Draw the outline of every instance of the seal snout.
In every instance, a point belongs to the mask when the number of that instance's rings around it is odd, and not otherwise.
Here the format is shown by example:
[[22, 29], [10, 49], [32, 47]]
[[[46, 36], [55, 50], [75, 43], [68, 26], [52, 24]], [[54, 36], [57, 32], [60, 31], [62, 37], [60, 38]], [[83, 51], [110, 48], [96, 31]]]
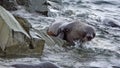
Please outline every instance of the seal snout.
[[95, 31], [92, 32], [92, 30], [89, 34], [89, 31], [85, 37], [85, 41], [91, 41], [95, 36]]
[[92, 40], [93, 37], [91, 36], [87, 36], [87, 40], [89, 41]]

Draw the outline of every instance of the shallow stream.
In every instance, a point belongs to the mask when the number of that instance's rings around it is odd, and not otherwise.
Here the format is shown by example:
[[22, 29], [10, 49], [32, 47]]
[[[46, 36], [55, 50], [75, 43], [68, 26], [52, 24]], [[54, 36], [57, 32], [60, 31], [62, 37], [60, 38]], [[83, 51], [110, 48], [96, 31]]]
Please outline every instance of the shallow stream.
[[77, 48], [72, 49], [70, 50], [66, 50], [62, 47], [57, 45], [53, 46], [46, 45], [44, 50], [43, 55], [37, 58], [31, 57], [20, 58], [6, 59], [1, 58], [0, 61], [0, 65], [6, 66], [9, 65], [18, 63], [31, 64], [37, 64], [44, 61], [48, 61], [53, 63], [57, 65], [62, 68], [120, 68], [120, 1], [118, 0], [64, 0], [62, 5], [63, 6], [59, 7], [63, 9], [59, 9], [51, 8], [52, 13], [50, 13], [50, 17], [47, 17], [39, 15], [36, 13], [31, 13], [27, 12], [22, 6], [22, 9], [12, 12], [12, 13], [20, 15], [25, 18], [27, 18], [30, 23], [31, 23], [33, 28], [40, 30], [40, 28], [44, 28], [49, 26], [50, 24], [51, 23], [58, 19], [61, 20], [70, 21], [74, 19], [80, 19], [84, 21], [87, 21], [88, 24], [93, 26], [94, 28], [95, 26], [96, 34], [97, 34], [95, 38], [92, 41], [85, 44], [83, 49]]

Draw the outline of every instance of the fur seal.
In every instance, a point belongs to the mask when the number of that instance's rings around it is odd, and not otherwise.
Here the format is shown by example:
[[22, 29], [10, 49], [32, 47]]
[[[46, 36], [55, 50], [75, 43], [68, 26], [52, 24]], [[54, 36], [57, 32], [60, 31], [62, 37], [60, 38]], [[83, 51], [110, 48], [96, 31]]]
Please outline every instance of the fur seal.
[[19, 68], [60, 68], [55, 65], [49, 62], [43, 62], [45, 63], [41, 63], [36, 65], [32, 65], [20, 64], [16, 64], [12, 65], [12, 67]]
[[48, 35], [58, 37], [62, 39], [67, 41], [68, 42], [73, 45], [75, 45], [74, 41], [80, 40], [79, 41], [79, 42], [83, 42], [81, 44], [84, 42], [90, 41], [94, 38], [96, 34], [95, 35], [95, 31], [93, 27], [87, 24], [85, 24], [85, 23], [78, 20], [76, 20], [72, 22], [56, 22], [51, 24], [48, 29], [47, 32]]

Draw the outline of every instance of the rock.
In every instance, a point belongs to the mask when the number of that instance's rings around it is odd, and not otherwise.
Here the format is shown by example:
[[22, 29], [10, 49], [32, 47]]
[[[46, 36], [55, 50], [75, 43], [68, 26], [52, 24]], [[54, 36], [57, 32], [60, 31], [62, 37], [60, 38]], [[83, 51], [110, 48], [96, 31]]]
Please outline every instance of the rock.
[[49, 8], [51, 6], [53, 8], [58, 10], [61, 9], [60, 6], [62, 4], [62, 0], [17, 0], [17, 3], [20, 5], [26, 6], [24, 7], [30, 12], [36, 12], [46, 16], [48, 16], [48, 12], [51, 12]]
[[120, 68], [120, 66], [112, 66], [112, 68]]
[[120, 29], [120, 24], [117, 20], [111, 19], [106, 18], [106, 19], [103, 20], [103, 24], [107, 25], [105, 26], [115, 27], [119, 27]]
[[0, 5], [3, 5], [3, 0], [0, 0]]
[[18, 5], [22, 5], [25, 6], [28, 11], [33, 12], [37, 12], [47, 16], [48, 8], [47, 0], [0, 0], [0, 5], [2, 5], [5, 9], [10, 10], [17, 10]]
[[60, 68], [55, 65], [49, 62], [43, 62], [45, 63], [36, 64], [38, 65], [33, 65], [21, 64], [16, 64], [12, 65], [13, 67], [18, 68]]
[[23, 27], [28, 34], [31, 27], [32, 29], [32, 26], [26, 19], [21, 17], [17, 15], [14, 15], [14, 16], [16, 19], [21, 25], [22, 27], [23, 25]]
[[10, 11], [13, 10], [17, 10], [17, 4], [16, 0], [0, 0], [0, 5], [4, 7], [6, 9]]
[[18, 9], [18, 5], [20, 5], [25, 6], [26, 10], [28, 10], [30, 12], [36, 12], [46, 16], [48, 16], [48, 12], [51, 12], [49, 8], [49, 6], [50, 6], [55, 9], [60, 10], [61, 9], [62, 1], [63, 0], [48, 0], [50, 1], [46, 0], [0, 0], [0, 5], [2, 5], [5, 9], [10, 10], [17, 10]]
[[92, 3], [99, 5], [105, 4], [116, 5], [115, 1], [106, 1], [102, 0], [104, 1], [101, 1], [97, 0], [99, 1], [96, 0], [96, 1]]
[[0, 48], [0, 56], [4, 56], [4, 55], [9, 57], [11, 55], [26, 55], [37, 54], [41, 55], [43, 50], [45, 41], [43, 39], [35, 37], [29, 33], [31, 25], [30, 25], [26, 19], [16, 16], [15, 17], [10, 13], [2, 7], [0, 5], [0, 23], [1, 21], [0, 26], [0, 45], [1, 43]]
[[[24, 1], [21, 3], [25, 4], [26, 9], [30, 12], [35, 12], [40, 13], [47, 16], [48, 10], [48, 5], [46, 4], [47, 2], [47, 0], [29, 0], [27, 1], [28, 2]], [[22, 2], [19, 0], [18, 0], [18, 1]]]
[[16, 0], [17, 4], [19, 5], [28, 6], [29, 5], [28, 0]]
[[62, 4], [62, 0], [48, 0], [59, 4]]

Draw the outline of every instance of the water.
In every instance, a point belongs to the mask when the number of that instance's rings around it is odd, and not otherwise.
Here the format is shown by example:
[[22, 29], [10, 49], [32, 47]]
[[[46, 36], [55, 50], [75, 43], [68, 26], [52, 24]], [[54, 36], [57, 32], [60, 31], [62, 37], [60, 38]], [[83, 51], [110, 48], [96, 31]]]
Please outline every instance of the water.
[[[120, 20], [120, 1], [118, 0], [64, 0], [62, 6], [61, 5], [62, 9], [60, 10], [51, 8], [52, 13], [50, 13], [50, 17], [41, 16], [36, 13], [29, 13], [23, 9], [13, 12], [12, 13], [20, 15], [23, 17], [27, 18], [31, 23], [33, 28], [40, 30], [40, 28], [44, 28], [50, 26], [48, 25], [56, 20], [61, 20], [70, 21], [74, 19], [80, 19], [83, 21], [88, 21], [86, 22], [94, 27], [95, 27], [97, 35], [91, 42], [86, 43], [82, 49], [77, 47], [73, 49], [67, 50], [64, 48], [60, 46], [54, 45], [56, 46], [46, 46], [45, 48], [42, 56], [38, 58], [32, 58], [28, 57], [24, 58], [4, 59], [0, 59], [0, 64], [4, 66], [13, 64], [17, 63], [32, 64], [37, 64], [44, 61], [49, 61], [54, 63], [62, 68], [103, 68], [116, 68], [116, 67], [120, 68], [120, 26], [119, 28]], [[116, 22], [117, 23], [111, 22], [109, 22], [117, 26], [112, 27], [114, 26], [109, 25], [107, 20], [111, 20]]]

